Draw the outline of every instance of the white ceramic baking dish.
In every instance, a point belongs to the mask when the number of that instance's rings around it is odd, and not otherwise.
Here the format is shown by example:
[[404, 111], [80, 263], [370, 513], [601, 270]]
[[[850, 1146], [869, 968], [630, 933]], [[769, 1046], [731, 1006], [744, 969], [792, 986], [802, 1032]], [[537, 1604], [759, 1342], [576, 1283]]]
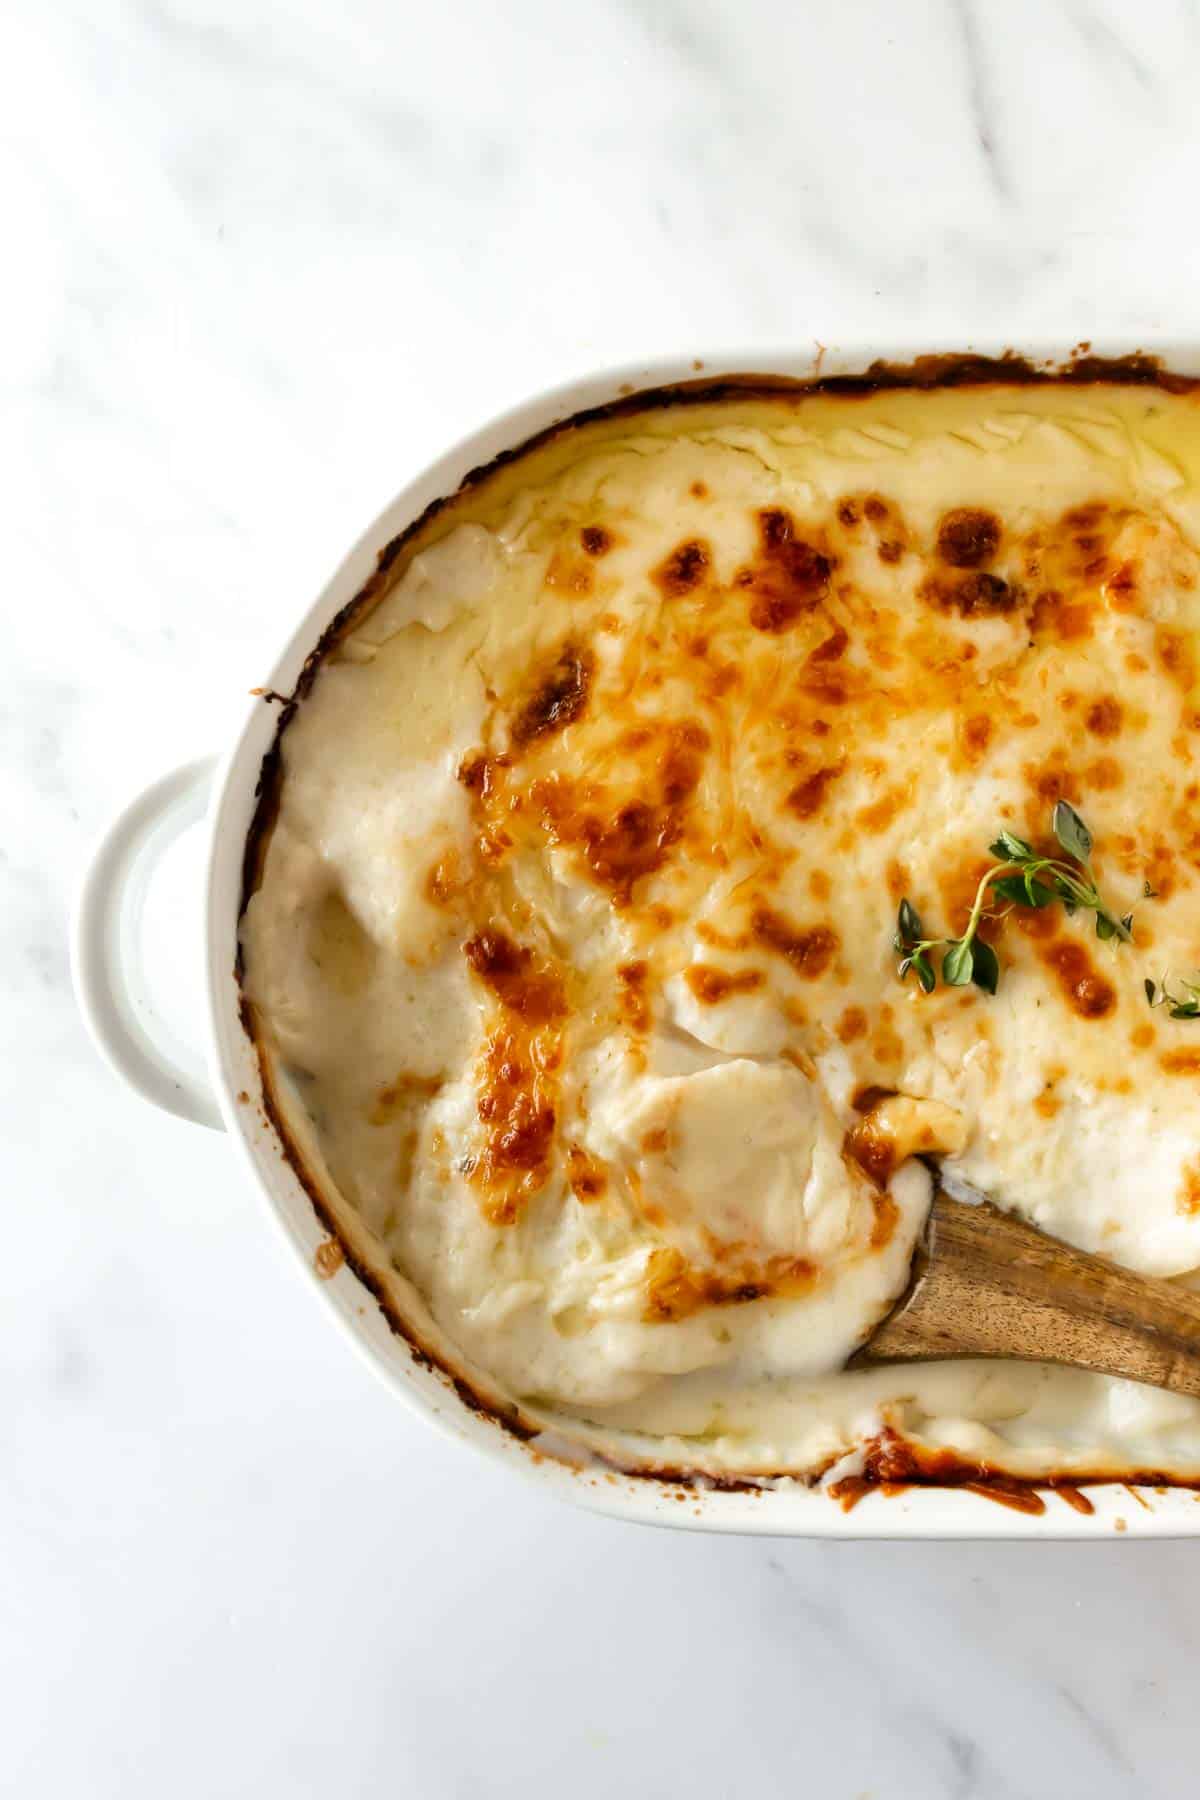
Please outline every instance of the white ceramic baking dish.
[[[235, 964], [244, 854], [262, 764], [275, 736], [279, 708], [258, 698], [249, 705], [242, 729], [223, 759], [190, 764], [156, 781], [121, 814], [99, 845], [81, 888], [71, 948], [78, 1001], [99, 1050], [119, 1074], [148, 1099], [187, 1120], [228, 1131], [248, 1172], [328, 1310], [400, 1399], [443, 1429], [564, 1497], [615, 1516], [693, 1529], [832, 1537], [1108, 1538], [1116, 1531], [1155, 1537], [1200, 1534], [1200, 1494], [1178, 1489], [1142, 1491], [1140, 1498], [1118, 1485], [1089, 1489], [1095, 1511], [1084, 1515], [1050, 1492], [1040, 1516], [1010, 1510], [963, 1488], [914, 1488], [895, 1495], [872, 1494], [848, 1513], [823, 1490], [788, 1481], [752, 1491], [670, 1483], [572, 1463], [509, 1432], [394, 1330], [373, 1295], [346, 1263], [324, 1280], [314, 1259], [327, 1234], [263, 1111], [258, 1058], [241, 1022]], [[454, 492], [467, 474], [559, 420], [645, 389], [738, 373], [805, 379], [862, 372], [877, 356], [908, 363], [923, 347], [903, 345], [837, 347], [814, 344], [802, 350], [690, 356], [594, 373], [523, 404], [465, 438], [410, 483], [363, 534], [297, 624], [274, 668], [259, 679], [276, 694], [291, 695], [307, 657], [334, 616], [351, 601], [376, 568], [377, 553], [436, 500]], [[207, 810], [210, 834], [203, 926], [207, 946], [208, 1050], [204, 1060], [172, 1043], [157, 1020], [139, 960], [139, 919], [148, 876], [168, 844]], [[1175, 343], [1090, 345], [1093, 354], [1117, 357], [1146, 348], [1182, 374], [1200, 374], [1200, 354]], [[1069, 340], [1023, 347], [1033, 362], [1062, 363], [1074, 350]], [[1000, 355], [1004, 344], [969, 345], [973, 354]]]

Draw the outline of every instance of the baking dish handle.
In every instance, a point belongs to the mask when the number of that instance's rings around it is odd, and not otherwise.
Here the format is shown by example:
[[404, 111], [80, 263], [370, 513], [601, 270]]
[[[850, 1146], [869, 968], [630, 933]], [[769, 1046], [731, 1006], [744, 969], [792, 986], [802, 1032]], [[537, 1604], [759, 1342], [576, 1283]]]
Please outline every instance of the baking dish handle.
[[142, 951], [142, 924], [149, 879], [172, 842], [205, 814], [216, 758], [206, 758], [182, 766], [149, 786], [116, 818], [96, 849], [79, 893], [71, 940], [73, 977], [78, 1002], [95, 1045], [112, 1068], [142, 1096], [179, 1117], [217, 1129], [224, 1126], [201, 1056], [176, 1041], [154, 1004], [145, 979]]

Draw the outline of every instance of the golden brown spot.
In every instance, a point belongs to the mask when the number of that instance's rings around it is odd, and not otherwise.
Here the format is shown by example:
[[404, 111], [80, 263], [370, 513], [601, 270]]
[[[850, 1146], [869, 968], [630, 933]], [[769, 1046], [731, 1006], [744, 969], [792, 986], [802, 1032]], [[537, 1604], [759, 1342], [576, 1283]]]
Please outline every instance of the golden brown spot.
[[887, 518], [889, 510], [888, 503], [880, 496], [875, 493], [866, 497], [863, 506], [864, 516], [873, 523], [878, 524]]
[[844, 526], [851, 528], [855, 527], [861, 521], [857, 506], [852, 498], [846, 497], [837, 503], [836, 514], [839, 522]]
[[911, 883], [909, 872], [904, 864], [893, 858], [887, 865], [886, 878], [889, 895], [896, 902], [906, 894]]
[[1153, 1026], [1149, 1024], [1142, 1024], [1135, 1028], [1131, 1035], [1131, 1042], [1135, 1048], [1146, 1049], [1154, 1043], [1155, 1033]]
[[1116, 993], [1110, 983], [1096, 971], [1086, 950], [1077, 942], [1061, 940], [1048, 945], [1041, 953], [1043, 960], [1054, 971], [1068, 1004], [1082, 1017], [1091, 1019], [1103, 1017], [1112, 1011], [1116, 1004]]
[[873, 1222], [869, 1243], [870, 1251], [876, 1252], [884, 1248], [892, 1239], [899, 1221], [899, 1208], [891, 1193], [882, 1188], [872, 1196]]
[[458, 851], [451, 846], [428, 871], [424, 885], [425, 895], [431, 904], [443, 907], [450, 906], [461, 890], [461, 872]]
[[970, 760], [980, 760], [986, 751], [993, 733], [993, 722], [987, 714], [975, 713], [967, 716], [961, 725], [961, 738], [964, 751]]
[[806, 979], [818, 978], [826, 972], [839, 945], [838, 936], [831, 927], [823, 924], [801, 930], [764, 903], [759, 903], [752, 914], [751, 927], [754, 938], [765, 947], [786, 958], [799, 975]]
[[1175, 853], [1167, 845], [1160, 843], [1154, 846], [1144, 870], [1144, 879], [1149, 883], [1155, 898], [1168, 899], [1177, 887], [1177, 870]]
[[823, 870], [815, 868], [809, 871], [808, 882], [810, 892], [815, 900], [822, 901], [827, 901], [833, 888], [828, 876]]
[[607, 1173], [603, 1165], [592, 1157], [578, 1145], [572, 1145], [567, 1149], [566, 1158], [567, 1180], [576, 1198], [582, 1204], [589, 1204], [602, 1197], [608, 1186]]
[[[1119, 566], [1106, 585], [1106, 596], [1111, 610], [1120, 613], [1131, 613], [1138, 609], [1137, 576], [1136, 566], [1128, 561]], [[1191, 581], [1181, 580], [1181, 585], [1189, 586]]]
[[871, 833], [880, 833], [891, 824], [907, 802], [907, 794], [898, 790], [891, 790], [881, 795], [879, 799], [862, 809], [856, 815], [856, 823]]
[[1036, 1096], [1033, 1103], [1035, 1111], [1042, 1117], [1047, 1119], [1055, 1116], [1060, 1109], [1062, 1103], [1049, 1085]]
[[1121, 704], [1114, 696], [1106, 695], [1096, 701], [1090, 706], [1085, 719], [1087, 729], [1095, 735], [1106, 739], [1116, 737], [1121, 731], [1124, 716]]
[[879, 561], [887, 565], [895, 565], [902, 559], [905, 549], [903, 543], [894, 539], [885, 539], [880, 542], [877, 548], [877, 554]]
[[871, 1114], [884, 1101], [893, 1097], [896, 1092], [894, 1088], [871, 1084], [858, 1087], [851, 1097], [851, 1106], [854, 1111], [863, 1115]]
[[[1060, 921], [1055, 908], [1042, 909], [1017, 909], [1009, 915], [1007, 922], [1018, 930], [1024, 937], [1039, 942], [1044, 942], [1055, 936]], [[993, 923], [989, 929], [995, 935], [996, 927]]]
[[649, 1022], [646, 992], [648, 965], [640, 960], [619, 966], [616, 972], [621, 988], [621, 1003], [629, 1023], [635, 1030], [645, 1030]]
[[820, 664], [839, 660], [843, 655], [849, 643], [848, 633], [840, 626], [835, 626], [832, 634], [810, 652], [806, 660], [808, 664]]
[[[993, 863], [987, 856], [972, 856], [968, 858], [959, 857], [939, 868], [937, 883], [948, 933], [956, 934], [964, 930], [974, 902], [979, 883]], [[998, 930], [997, 923], [984, 912], [978, 934], [994, 943]]]
[[344, 1253], [341, 1245], [336, 1238], [330, 1237], [317, 1246], [314, 1255], [314, 1269], [319, 1278], [324, 1281], [330, 1280], [337, 1272], [344, 1262]]
[[1176, 1050], [1167, 1051], [1160, 1056], [1159, 1061], [1160, 1066], [1166, 1073], [1174, 1075], [1196, 1074], [1200, 1073], [1200, 1048], [1184, 1048]]
[[1062, 799], [1078, 802], [1080, 795], [1076, 776], [1065, 766], [1063, 750], [1055, 749], [1044, 764], [1024, 764], [1022, 774], [1040, 804], [1037, 809], [1039, 816]]
[[516, 944], [500, 929], [488, 929], [466, 942], [463, 951], [473, 971], [492, 991], [503, 1007], [520, 1016], [531, 1027], [560, 1019], [566, 1010], [561, 978], [549, 964], [537, 964], [532, 951]]
[[889, 1134], [882, 1130], [869, 1113], [846, 1132], [843, 1142], [843, 1154], [855, 1163], [879, 1189], [885, 1188], [896, 1166], [896, 1147]]
[[787, 796], [786, 805], [800, 819], [812, 818], [821, 808], [828, 788], [843, 772], [841, 765], [818, 769], [791, 790]]
[[664, 1127], [648, 1129], [641, 1137], [641, 1150], [648, 1154], [663, 1154], [669, 1149], [669, 1134]]
[[682, 834], [684, 811], [703, 773], [703, 758], [710, 741], [703, 727], [692, 722], [655, 728], [663, 746], [655, 767], [646, 771], [658, 787], [658, 798], [629, 800], [607, 815], [582, 799], [578, 785], [563, 775], [533, 782], [529, 796], [540, 812], [542, 826], [552, 842], [579, 845], [595, 881], [612, 889], [616, 906], [628, 906], [636, 881], [661, 867]]
[[672, 598], [681, 596], [698, 586], [707, 576], [711, 563], [711, 551], [707, 543], [699, 538], [681, 544], [651, 571], [651, 578], [665, 597]]
[[848, 1044], [865, 1036], [868, 1029], [868, 1019], [865, 1010], [858, 1006], [850, 1006], [844, 1010], [836, 1026], [837, 1035], [843, 1044]]
[[523, 1032], [503, 1028], [489, 1038], [481, 1062], [476, 1105], [478, 1117], [486, 1129], [485, 1151], [469, 1171], [471, 1180], [484, 1189], [483, 1210], [490, 1223], [504, 1226], [517, 1220], [523, 1201], [537, 1191], [546, 1180], [557, 1120], [546, 1044]]
[[608, 530], [600, 526], [591, 525], [583, 527], [580, 533], [581, 544], [585, 552], [591, 557], [598, 558], [606, 554], [612, 547], [612, 538]]
[[1124, 773], [1120, 765], [1112, 757], [1101, 757], [1084, 770], [1083, 777], [1086, 784], [1101, 791], [1110, 791], [1122, 785], [1124, 778]]
[[993, 558], [998, 547], [1001, 533], [1000, 521], [993, 514], [981, 509], [964, 507], [947, 512], [940, 520], [937, 533], [937, 551], [943, 561], [957, 569], [977, 569]]
[[810, 1290], [819, 1272], [805, 1260], [774, 1256], [761, 1266], [748, 1265], [731, 1272], [693, 1268], [678, 1249], [664, 1248], [653, 1251], [647, 1266], [645, 1321], [655, 1323], [674, 1321], [689, 1317], [709, 1306], [747, 1303], [770, 1295], [791, 1296]]
[[706, 1005], [722, 1004], [731, 994], [750, 992], [762, 985], [764, 976], [757, 970], [729, 973], [708, 965], [694, 964], [686, 970], [684, 978], [697, 1000]]
[[512, 736], [515, 743], [523, 744], [564, 728], [580, 717], [585, 710], [594, 667], [594, 659], [589, 651], [577, 649], [568, 645], [563, 648], [550, 671], [540, 682], [538, 688], [517, 714], [512, 726]]
[[1189, 1215], [1200, 1213], [1200, 1162], [1194, 1161], [1181, 1170], [1183, 1179], [1181, 1188], [1176, 1197], [1177, 1211]]
[[704, 481], [697, 479], [691, 483], [689, 491], [694, 498], [702, 499], [708, 497], [709, 489]]
[[575, 597], [591, 595], [594, 585], [593, 571], [587, 563], [576, 557], [570, 557], [561, 552], [555, 552], [548, 565], [544, 580], [546, 586], [556, 591]]
[[1182, 687], [1187, 691], [1193, 684], [1195, 672], [1193, 655], [1187, 636], [1183, 633], [1160, 627], [1155, 632], [1155, 647], [1161, 667]]
[[927, 576], [918, 588], [918, 596], [928, 604], [944, 612], [956, 612], [964, 618], [1005, 615], [1014, 611], [1019, 603], [1019, 591], [999, 577], [984, 571], [974, 571], [950, 578], [934, 574]]
[[750, 622], [754, 628], [773, 635], [787, 631], [804, 615], [813, 611], [825, 595], [833, 562], [830, 557], [797, 535], [795, 518], [783, 507], [759, 510], [757, 517], [759, 532], [759, 559], [738, 571], [734, 584], [751, 591]]
[[503, 777], [503, 768], [507, 766], [506, 759], [497, 757], [493, 758], [480, 751], [469, 754], [463, 758], [457, 771], [457, 778], [459, 782], [486, 802], [493, 797]]
[[1063, 642], [1077, 641], [1091, 635], [1093, 623], [1093, 608], [1087, 603], [1066, 601], [1058, 590], [1050, 589], [1038, 594], [1033, 607], [1030, 620], [1031, 635], [1036, 639], [1047, 638]]

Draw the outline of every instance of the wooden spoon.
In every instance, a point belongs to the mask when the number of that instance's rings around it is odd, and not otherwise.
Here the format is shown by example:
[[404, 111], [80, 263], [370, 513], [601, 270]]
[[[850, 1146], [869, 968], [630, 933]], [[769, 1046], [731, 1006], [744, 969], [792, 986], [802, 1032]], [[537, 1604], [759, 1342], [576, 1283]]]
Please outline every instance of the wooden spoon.
[[849, 1361], [849, 1368], [970, 1356], [1015, 1358], [1070, 1365], [1200, 1397], [1200, 1296], [1167, 1281], [1139, 1276], [1047, 1237], [1035, 1227], [989, 1204], [963, 1204], [939, 1189], [915, 1257], [909, 1286], [897, 1305]]

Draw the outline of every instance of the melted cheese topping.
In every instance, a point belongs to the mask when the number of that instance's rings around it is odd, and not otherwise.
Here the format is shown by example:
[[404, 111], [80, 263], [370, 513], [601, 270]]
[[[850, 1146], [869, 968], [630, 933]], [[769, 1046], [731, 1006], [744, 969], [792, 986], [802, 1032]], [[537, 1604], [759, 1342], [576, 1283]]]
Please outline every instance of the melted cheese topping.
[[[961, 1364], [846, 1375], [840, 1366], [901, 1291], [932, 1190], [922, 1154], [941, 1154], [948, 1186], [980, 1190], [1066, 1240], [1153, 1275], [1180, 1276], [1200, 1266], [1200, 1027], [1147, 1009], [1143, 980], [1200, 963], [1200, 715], [1195, 662], [1200, 603], [1200, 434], [1196, 400], [1144, 388], [995, 387], [963, 392], [745, 398], [608, 420], [561, 435], [459, 497], [395, 560], [382, 596], [327, 656], [283, 737], [281, 800], [243, 932], [246, 988], [290, 1117], [325, 1167], [334, 1208], [350, 1208], [464, 1362], [580, 1439], [679, 1466], [807, 1472], [843, 1457], [883, 1425], [1018, 1472], [1142, 1466], [1200, 1472], [1200, 1406], [1124, 1384], [1035, 1366]], [[1097, 942], [1090, 915], [1014, 911], [984, 927], [1004, 969], [998, 994], [900, 983], [891, 942], [898, 899], [909, 896], [934, 934], [961, 932], [991, 839], [1005, 826], [1041, 844], [1060, 796], [1092, 826], [1098, 882], [1117, 912], [1135, 911], [1134, 945]]]

